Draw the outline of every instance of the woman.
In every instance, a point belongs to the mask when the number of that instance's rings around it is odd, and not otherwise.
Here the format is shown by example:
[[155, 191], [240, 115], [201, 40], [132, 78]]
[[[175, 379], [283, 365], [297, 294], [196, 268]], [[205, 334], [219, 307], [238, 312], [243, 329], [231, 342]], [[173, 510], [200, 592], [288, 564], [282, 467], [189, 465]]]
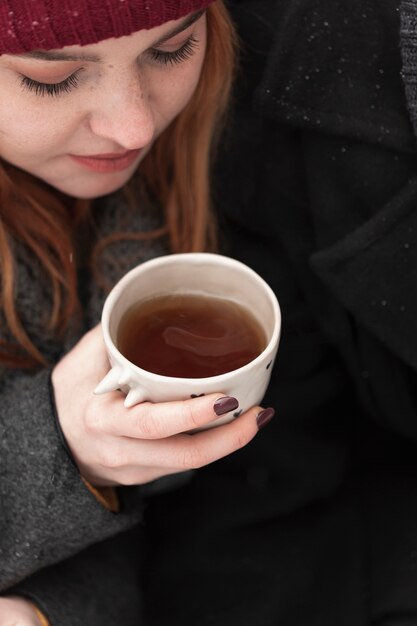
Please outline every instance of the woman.
[[[0, 601], [0, 623], [37, 624], [43, 618], [29, 599], [40, 604], [51, 624], [138, 624], [137, 564], [128, 538], [141, 518], [141, 496], [137, 488], [112, 490], [112, 486], [142, 485], [207, 464], [244, 446], [272, 416], [256, 406], [235, 422], [191, 437], [182, 432], [209, 423], [237, 406], [239, 400], [214, 394], [181, 403], [143, 404], [127, 411], [118, 392], [96, 397], [91, 393], [108, 367], [98, 322], [105, 291], [129, 268], [154, 254], [215, 248], [215, 226], [209, 210], [208, 176], [212, 146], [227, 103], [233, 68], [234, 33], [222, 3], [209, 0], [153, 1], [140, 0], [76, 1], [9, 0], [0, 10], [0, 158], [1, 355], [1, 549], [0, 580], [5, 598]], [[67, 605], [54, 601], [54, 587], [63, 571], [75, 564], [75, 577], [92, 567], [90, 581], [98, 581], [114, 557], [121, 586], [111, 597], [113, 605], [108, 609], [102, 585], [84, 601], [77, 593], [71, 600], [71, 578], [65, 579]], [[157, 490], [165, 487], [166, 481], [154, 483]]]

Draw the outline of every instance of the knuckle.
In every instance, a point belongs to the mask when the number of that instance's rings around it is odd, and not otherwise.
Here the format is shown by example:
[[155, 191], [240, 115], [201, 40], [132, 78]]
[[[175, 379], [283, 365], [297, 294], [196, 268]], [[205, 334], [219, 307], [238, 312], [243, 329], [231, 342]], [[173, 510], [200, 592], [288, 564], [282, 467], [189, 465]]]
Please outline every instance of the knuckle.
[[240, 435], [238, 435], [235, 440], [235, 448], [236, 450], [241, 449], [247, 444], [247, 439], [244, 437]]
[[193, 445], [187, 447], [183, 450], [182, 455], [180, 466], [186, 470], [202, 468], [205, 464], [204, 456], [199, 448]]
[[150, 439], [157, 438], [159, 435], [160, 428], [157, 420], [156, 420], [152, 409], [152, 405], [144, 403], [140, 407], [140, 413], [137, 419], [136, 428], [138, 435], [146, 439]]
[[184, 401], [182, 403], [182, 409], [185, 415], [185, 425], [186, 423], [185, 429], [189, 430], [200, 427], [201, 425], [201, 420], [199, 419], [199, 415], [194, 404], [192, 402]]
[[87, 434], [97, 434], [101, 429], [101, 421], [100, 416], [98, 412], [94, 410], [90, 410], [85, 413], [84, 418], [84, 428]]
[[234, 449], [237, 450], [241, 449], [246, 446], [249, 441], [249, 439], [244, 432], [240, 431], [235, 435], [234, 440]]
[[124, 459], [123, 455], [120, 450], [113, 447], [104, 447], [100, 449], [99, 458], [99, 462], [102, 467], [109, 469], [116, 469], [124, 465]]

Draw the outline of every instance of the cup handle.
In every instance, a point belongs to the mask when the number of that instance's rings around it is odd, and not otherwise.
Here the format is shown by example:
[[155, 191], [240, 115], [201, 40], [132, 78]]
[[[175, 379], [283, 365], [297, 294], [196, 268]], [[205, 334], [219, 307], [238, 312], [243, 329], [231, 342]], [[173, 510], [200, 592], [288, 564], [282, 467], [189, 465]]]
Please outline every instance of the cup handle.
[[120, 377], [122, 373], [122, 369], [117, 366], [113, 366], [97, 386], [94, 390], [94, 394], [99, 395], [112, 391], [119, 389], [121, 385], [119, 381]]
[[124, 387], [128, 389], [124, 404], [127, 409], [137, 404], [146, 400], [146, 395], [143, 389], [132, 385], [132, 382], [129, 373], [125, 373], [120, 366], [114, 365], [96, 387], [94, 390], [94, 395], [99, 395], [120, 389]]

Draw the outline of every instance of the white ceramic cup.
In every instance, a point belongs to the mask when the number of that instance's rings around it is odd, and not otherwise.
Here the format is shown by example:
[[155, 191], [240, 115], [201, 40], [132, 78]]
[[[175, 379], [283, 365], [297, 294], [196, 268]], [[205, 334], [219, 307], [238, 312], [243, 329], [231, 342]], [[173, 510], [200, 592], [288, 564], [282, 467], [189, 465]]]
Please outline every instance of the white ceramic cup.
[[[236, 417], [252, 406], [260, 404], [267, 389], [279, 342], [281, 323], [281, 316], [278, 302], [271, 288], [257, 273], [239, 261], [221, 255], [208, 253], [185, 253], [163, 256], [147, 261], [128, 272], [114, 287], [106, 299], [102, 314], [102, 329], [111, 369], [94, 391], [99, 394], [119, 389], [126, 394], [125, 406], [129, 407], [144, 401], [158, 402], [187, 399], [198, 395], [216, 392], [237, 398], [239, 405], [238, 411], [215, 420], [210, 426], [216, 426]], [[158, 296], [176, 293], [189, 293], [235, 301], [250, 311], [260, 323], [267, 337], [267, 344], [264, 350], [252, 361], [240, 368], [220, 375], [204, 378], [179, 378], [154, 374], [135, 365], [126, 359], [116, 346], [116, 339], [119, 323], [126, 311], [134, 304]]]

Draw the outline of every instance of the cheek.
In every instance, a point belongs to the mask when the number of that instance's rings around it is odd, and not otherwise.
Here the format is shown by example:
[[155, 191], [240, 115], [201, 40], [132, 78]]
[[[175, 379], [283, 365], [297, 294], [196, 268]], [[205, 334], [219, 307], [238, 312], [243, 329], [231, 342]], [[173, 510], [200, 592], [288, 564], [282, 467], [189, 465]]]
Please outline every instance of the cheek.
[[10, 158], [15, 154], [27, 160], [34, 156], [41, 155], [60, 145], [66, 134], [67, 125], [64, 117], [51, 114], [50, 107], [44, 106], [41, 111], [36, 107], [17, 107], [12, 112], [0, 107], [0, 155], [6, 158]]
[[185, 108], [195, 91], [200, 77], [203, 60], [202, 54], [198, 61], [188, 67], [186, 71], [175, 73], [164, 80], [159, 82], [157, 89], [153, 92], [152, 97], [156, 110], [158, 116], [162, 121], [164, 128]]

